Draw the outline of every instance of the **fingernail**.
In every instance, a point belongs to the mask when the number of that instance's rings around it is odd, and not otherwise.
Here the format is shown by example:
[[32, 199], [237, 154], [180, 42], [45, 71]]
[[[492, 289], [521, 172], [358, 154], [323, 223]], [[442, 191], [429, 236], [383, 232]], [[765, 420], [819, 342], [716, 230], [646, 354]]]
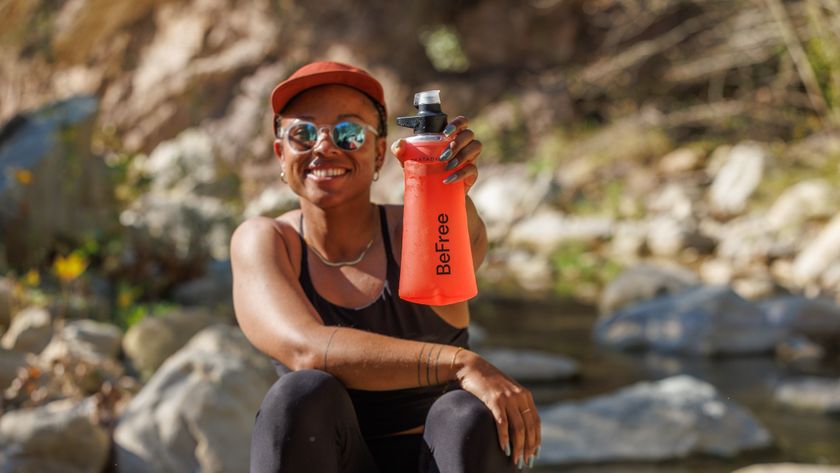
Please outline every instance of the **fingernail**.
[[439, 160], [441, 161], [445, 161], [451, 157], [452, 155], [452, 148], [448, 148], [440, 155]]
[[448, 124], [442, 133], [446, 136], [448, 136], [454, 132], [456, 127], [452, 124]]
[[455, 168], [459, 164], [459, 160], [456, 158], [454, 159], [453, 159], [447, 163], [444, 169], [446, 170], [450, 170]]
[[541, 446], [538, 446], [536, 450], [536, 454], [535, 452], [537, 458], [538, 458], [540, 454]]
[[517, 468], [520, 469], [524, 468], [524, 460], [522, 456], [520, 456], [517, 462]]
[[510, 441], [508, 440], [505, 446], [505, 453], [508, 458], [511, 454], [511, 450]]
[[458, 177], [456, 172], [443, 180], [443, 184], [448, 184], [452, 182]]
[[529, 460], [528, 464], [529, 468], [533, 468], [535, 459], [535, 457], [533, 454], [529, 457]]
[[394, 142], [391, 147], [392, 154], [397, 154], [401, 144], [401, 141], [397, 140], [399, 141]]

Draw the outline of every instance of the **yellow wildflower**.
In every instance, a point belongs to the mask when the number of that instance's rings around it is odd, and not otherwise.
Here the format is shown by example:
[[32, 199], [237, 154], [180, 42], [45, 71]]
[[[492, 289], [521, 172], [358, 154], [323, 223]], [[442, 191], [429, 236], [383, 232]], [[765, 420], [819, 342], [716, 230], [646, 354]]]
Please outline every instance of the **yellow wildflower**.
[[23, 280], [24, 284], [28, 286], [33, 287], [40, 285], [40, 275], [38, 271], [34, 269], [31, 269], [24, 275]]
[[16, 180], [20, 183], [24, 185], [28, 185], [32, 182], [33, 176], [32, 172], [28, 170], [24, 169], [17, 169], [14, 174]]
[[59, 279], [66, 283], [75, 279], [84, 272], [88, 264], [88, 262], [86, 258], [77, 252], [75, 252], [66, 257], [58, 256], [53, 264], [53, 271]]

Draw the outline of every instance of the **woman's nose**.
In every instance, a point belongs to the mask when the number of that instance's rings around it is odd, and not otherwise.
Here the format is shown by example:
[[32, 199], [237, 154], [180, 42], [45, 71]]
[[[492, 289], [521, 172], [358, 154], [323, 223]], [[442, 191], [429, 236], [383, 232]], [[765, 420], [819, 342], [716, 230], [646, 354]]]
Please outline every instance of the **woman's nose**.
[[321, 127], [318, 131], [316, 141], [313, 147], [313, 151], [325, 154], [332, 152], [335, 153], [339, 153], [339, 151], [334, 144], [330, 136], [331, 130], [327, 127]]

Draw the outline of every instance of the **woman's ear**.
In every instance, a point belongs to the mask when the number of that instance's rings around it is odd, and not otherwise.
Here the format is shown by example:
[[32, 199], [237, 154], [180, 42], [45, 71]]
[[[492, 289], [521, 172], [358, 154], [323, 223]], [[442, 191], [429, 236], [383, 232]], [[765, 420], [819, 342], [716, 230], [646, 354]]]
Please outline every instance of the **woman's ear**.
[[378, 139], [376, 143], [376, 150], [377, 154], [375, 163], [377, 171], [381, 169], [384, 164], [384, 158], [385, 160], [387, 145], [385, 137]]
[[283, 157], [282, 152], [283, 148], [282, 147], [282, 140], [276, 139], [275, 138], [273, 145], [273, 149], [276, 156], [282, 160]]

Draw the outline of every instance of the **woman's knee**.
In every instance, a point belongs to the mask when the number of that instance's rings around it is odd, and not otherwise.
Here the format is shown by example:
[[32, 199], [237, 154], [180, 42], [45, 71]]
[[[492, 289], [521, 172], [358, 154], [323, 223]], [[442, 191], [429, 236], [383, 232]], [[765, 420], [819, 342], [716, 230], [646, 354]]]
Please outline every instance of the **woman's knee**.
[[430, 409], [427, 417], [426, 430], [441, 430], [458, 433], [463, 436], [477, 437], [473, 435], [480, 432], [491, 433], [496, 433], [494, 417], [491, 411], [481, 400], [471, 393], [461, 389], [448, 392], [437, 399]]
[[305, 418], [311, 420], [323, 416], [328, 418], [337, 417], [342, 414], [341, 410], [352, 409], [352, 405], [345, 387], [339, 380], [332, 375], [324, 371], [315, 369], [304, 369], [287, 373], [280, 377], [269, 390], [266, 394], [260, 407], [259, 416], [268, 416], [292, 421], [296, 418]]

